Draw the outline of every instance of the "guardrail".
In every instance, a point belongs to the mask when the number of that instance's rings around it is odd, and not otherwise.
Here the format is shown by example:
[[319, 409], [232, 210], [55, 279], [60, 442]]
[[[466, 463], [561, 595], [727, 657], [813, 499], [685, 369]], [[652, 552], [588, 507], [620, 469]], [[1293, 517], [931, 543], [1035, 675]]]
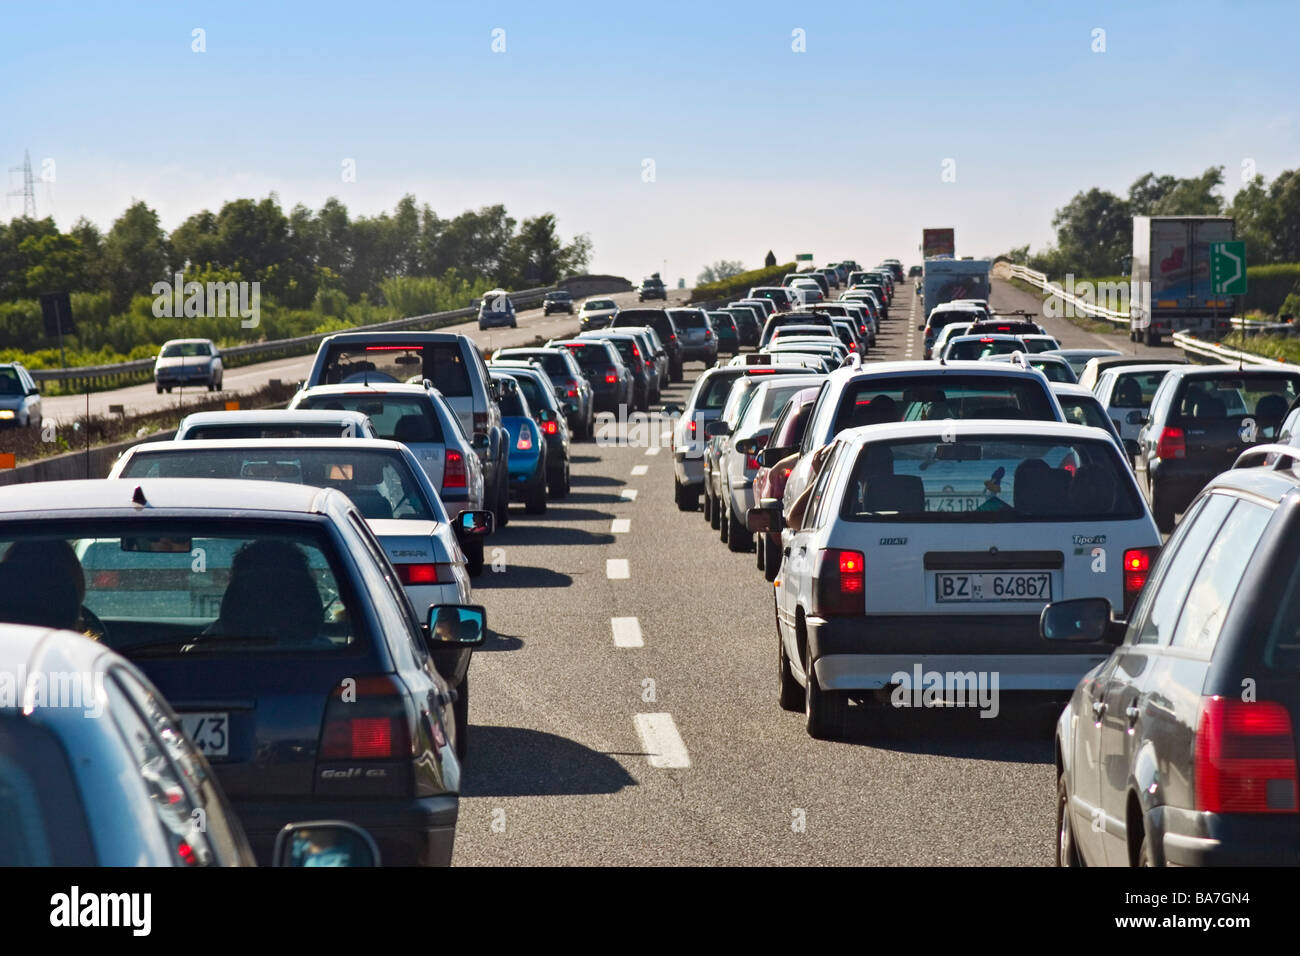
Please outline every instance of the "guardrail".
[[[37, 370], [28, 370], [36, 382], [59, 381], [87, 382], [128, 378], [146, 372], [151, 372], [154, 365], [154, 359], [144, 359], [109, 365]], [[224, 363], [226, 359], [267, 358], [305, 354], [317, 348], [323, 339], [334, 332], [330, 332], [224, 348], [219, 351]], [[435, 322], [442, 326], [456, 319], [473, 317], [478, 313], [476, 305], [459, 309], [410, 317], [335, 331], [385, 331], [412, 328]], [[534, 304], [557, 287], [550, 286], [530, 289], [510, 294], [510, 299], [518, 307]]]
[[1065, 291], [1061, 286], [1051, 283], [1046, 274], [1023, 266], [1004, 261], [994, 265], [996, 270], [1000, 265], [1004, 273], [1008, 276], [1028, 283], [1056, 297], [1073, 308], [1077, 312], [1081, 312], [1090, 317], [1099, 318], [1114, 324], [1126, 326], [1130, 324], [1130, 314], [1099, 307]]
[[1250, 364], [1258, 367], [1284, 369], [1294, 371], [1298, 366], [1266, 358], [1253, 353], [1245, 352], [1201, 340], [1185, 332], [1175, 332], [1172, 337], [1174, 344], [1185, 352], [1205, 358], [1212, 359], [1225, 364]]

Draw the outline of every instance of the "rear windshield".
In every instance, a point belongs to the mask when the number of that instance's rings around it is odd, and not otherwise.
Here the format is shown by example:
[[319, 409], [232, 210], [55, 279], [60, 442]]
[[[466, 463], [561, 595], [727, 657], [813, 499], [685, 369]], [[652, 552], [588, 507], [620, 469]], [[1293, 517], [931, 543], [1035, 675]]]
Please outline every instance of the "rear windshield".
[[979, 318], [979, 313], [968, 310], [957, 310], [953, 309], [936, 312], [931, 314], [928, 323], [930, 330], [936, 333], [945, 326], [957, 322], [972, 323]]
[[1143, 517], [1143, 507], [1112, 442], [1065, 442], [1058, 438], [1031, 439], [1002, 436], [962, 436], [955, 442], [916, 440], [871, 443], [862, 448], [848, 483], [841, 511], [843, 519], [858, 521], [925, 521], [962, 523], [1129, 520]]
[[950, 341], [945, 349], [944, 358], [952, 360], [977, 360], [986, 356], [993, 355], [1009, 354], [1016, 351], [1025, 351], [1023, 342], [989, 339], [987, 340], [962, 340]]
[[[552, 393], [548, 385], [543, 395], [543, 390], [536, 379], [528, 375], [516, 375], [511, 374], [510, 378], [515, 381], [531, 409], [555, 409], [555, 405]], [[506, 414], [503, 406], [502, 413]]]
[[1109, 403], [1112, 408], [1145, 409], [1149, 408], [1158, 387], [1167, 374], [1169, 370], [1146, 372], [1130, 372], [1116, 375], [1116, 380]]
[[743, 370], [738, 368], [733, 371], [719, 371], [708, 377], [700, 386], [701, 391], [696, 398], [694, 408], [699, 409], [721, 410], [725, 404], [733, 383], [742, 376]]
[[835, 418], [834, 432], [856, 426], [897, 421], [988, 418], [1056, 421], [1056, 414], [1049, 396], [1040, 383], [1022, 375], [1004, 376], [996, 375], [945, 376], [931, 380], [918, 376], [899, 378], [875, 378], [856, 381], [846, 387]]
[[1099, 403], [1094, 399], [1083, 396], [1069, 396], [1061, 395], [1057, 397], [1067, 421], [1075, 424], [1101, 428], [1108, 431], [1112, 428], [1109, 420]]
[[516, 360], [531, 360], [539, 362], [548, 376], [553, 378], [566, 377], [570, 375], [572, 371], [564, 356], [561, 352], [550, 349], [538, 349], [536, 350], [504, 350], [496, 354], [497, 358]]
[[[499, 400], [499, 406], [502, 416], [511, 417], [530, 417], [529, 411], [525, 406], [526, 399], [519, 389], [511, 391], [504, 390]], [[500, 378], [494, 380], [500, 382]]]
[[1067, 364], [1063, 362], [1039, 361], [1029, 357], [1028, 363], [1031, 367], [1043, 373], [1050, 382], [1073, 384], [1078, 381]]
[[439, 501], [428, 501], [403, 457], [390, 450], [332, 448], [328, 449], [247, 449], [180, 450], [139, 454], [132, 458], [123, 472], [123, 478], [208, 478], [266, 480], [335, 488], [346, 494], [367, 519], [446, 520]]
[[614, 327], [625, 326], [651, 326], [661, 330], [665, 328], [666, 313], [662, 310], [642, 309], [625, 309], [618, 312], [613, 321]]
[[312, 422], [306, 424], [264, 423], [198, 425], [187, 430], [185, 438], [193, 440], [316, 438], [362, 437], [362, 430], [351, 423]]
[[323, 381], [315, 384], [390, 383], [418, 382], [427, 378], [447, 397], [460, 397], [472, 395], [469, 373], [460, 344], [455, 342], [414, 345], [330, 345], [325, 361]]
[[607, 346], [603, 343], [576, 343], [563, 345], [577, 361], [584, 371], [603, 369], [611, 364]]
[[1176, 400], [1176, 417], [1186, 420], [1209, 423], [1228, 421], [1235, 425], [1237, 420], [1252, 417], [1265, 433], [1260, 437], [1273, 438], [1270, 429], [1274, 430], [1280, 425], [1297, 394], [1297, 378], [1289, 376], [1261, 376], [1237, 377], [1225, 376], [1221, 378], [1198, 377], [1183, 382]]
[[1049, 339], [1027, 338], [1024, 341], [1028, 351], [1032, 353], [1037, 353], [1055, 350], [1059, 348], [1059, 344], [1053, 340]]
[[445, 439], [439, 420], [428, 398], [410, 396], [356, 394], [307, 395], [296, 407], [307, 409], [325, 409], [361, 412], [371, 418], [378, 438], [408, 443], [443, 443]]
[[709, 312], [708, 316], [716, 330], [735, 330], [735, 321], [730, 313], [722, 312]]
[[704, 314], [696, 311], [675, 311], [670, 314], [678, 328], [704, 328], [708, 326], [708, 321]]
[[0, 620], [90, 631], [104, 645], [132, 658], [185, 656], [242, 657], [291, 653], [296, 656], [345, 653], [363, 643], [357, 624], [367, 617], [324, 529], [285, 522], [247, 522], [206, 518], [164, 519], [81, 519], [57, 532], [48, 523], [27, 533], [8, 530], [0, 538]]
[[765, 423], [773, 423], [791, 397], [807, 388], [807, 382], [797, 384], [783, 385], [770, 384], [761, 391], [762, 403], [755, 401], [758, 393], [755, 389], [755, 396], [748, 401], [744, 414], [741, 429], [746, 430], [760, 426]]
[[160, 354], [161, 358], [211, 356], [211, 351], [208, 343], [175, 343], [164, 346]]

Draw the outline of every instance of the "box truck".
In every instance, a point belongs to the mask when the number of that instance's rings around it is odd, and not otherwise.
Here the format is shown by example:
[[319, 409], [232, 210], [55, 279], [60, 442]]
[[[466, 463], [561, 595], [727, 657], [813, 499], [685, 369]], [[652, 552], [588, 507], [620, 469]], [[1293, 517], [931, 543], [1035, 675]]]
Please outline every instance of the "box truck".
[[1178, 331], [1193, 331], [1216, 338], [1230, 330], [1230, 320], [1235, 310], [1235, 296], [1215, 295], [1212, 284], [1210, 262], [1211, 244], [1235, 239], [1234, 219], [1220, 216], [1135, 216], [1133, 222], [1130, 304], [1130, 339], [1156, 345], [1162, 337]]

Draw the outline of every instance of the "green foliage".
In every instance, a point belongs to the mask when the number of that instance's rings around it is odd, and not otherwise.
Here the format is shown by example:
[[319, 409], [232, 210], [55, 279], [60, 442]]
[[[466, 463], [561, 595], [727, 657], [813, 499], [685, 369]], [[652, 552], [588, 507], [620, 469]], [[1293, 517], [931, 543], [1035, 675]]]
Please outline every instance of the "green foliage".
[[766, 268], [740, 273], [722, 280], [706, 284], [697, 285], [692, 291], [690, 302], [712, 301], [729, 298], [745, 292], [753, 286], [779, 284], [781, 279], [786, 274], [797, 270], [794, 262], [772, 268]]
[[720, 260], [704, 268], [697, 277], [697, 285], [704, 285], [721, 281], [740, 274], [744, 271], [743, 263], [739, 261]]

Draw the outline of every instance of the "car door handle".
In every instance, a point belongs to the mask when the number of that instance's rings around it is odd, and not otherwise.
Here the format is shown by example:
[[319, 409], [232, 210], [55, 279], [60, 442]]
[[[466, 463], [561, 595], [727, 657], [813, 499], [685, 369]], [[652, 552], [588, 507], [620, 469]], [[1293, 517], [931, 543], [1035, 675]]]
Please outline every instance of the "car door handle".
[[1125, 714], [1131, 724], [1137, 721], [1140, 715], [1140, 709], [1134, 705], [1128, 705], [1125, 710]]
[[791, 549], [788, 546], [783, 549], [783, 556], [789, 557], [791, 553]]
[[1092, 701], [1092, 710], [1095, 716], [1100, 717], [1105, 711], [1107, 706], [1105, 702], [1100, 700]]

